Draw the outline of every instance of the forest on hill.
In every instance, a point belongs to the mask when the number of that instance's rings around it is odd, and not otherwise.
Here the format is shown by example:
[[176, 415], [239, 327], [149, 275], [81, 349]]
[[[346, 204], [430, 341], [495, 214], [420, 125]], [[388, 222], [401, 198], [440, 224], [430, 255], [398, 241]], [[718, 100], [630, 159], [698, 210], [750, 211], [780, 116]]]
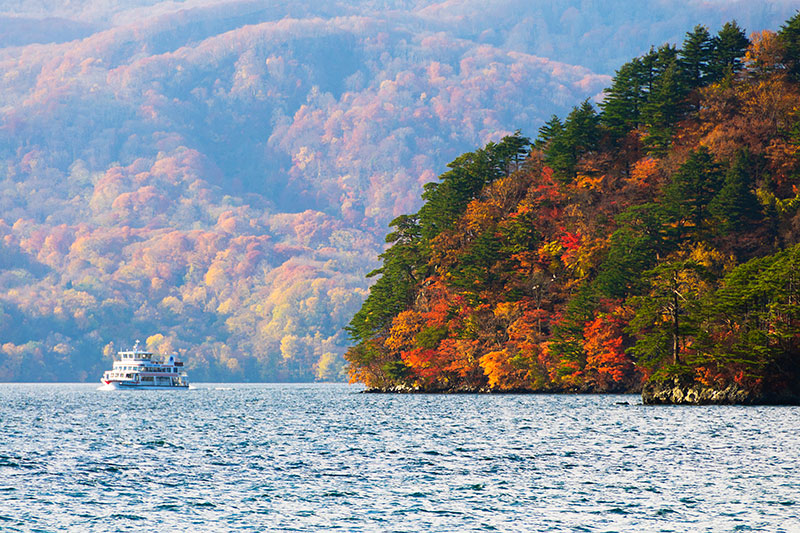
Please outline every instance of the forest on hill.
[[368, 274], [377, 278], [366, 301], [347, 327], [356, 344], [346, 353], [351, 378], [375, 390], [632, 392], [648, 381], [677, 378], [719, 389], [731, 386], [755, 393], [797, 392], [800, 381], [800, 16], [798, 12], [777, 30], [747, 35], [734, 21], [714, 33], [698, 24], [679, 45], [654, 48], [620, 67], [597, 108], [586, 100], [562, 118], [553, 115], [533, 142], [518, 133], [456, 158], [438, 181], [426, 184], [420, 210], [393, 219], [381, 267]]
[[98, 379], [115, 352], [139, 339], [155, 352], [180, 352], [194, 381], [344, 380], [344, 353], [351, 342], [343, 329], [362, 304], [372, 281], [364, 276], [378, 266], [387, 224], [397, 216], [419, 210], [424, 186], [461, 153], [512, 134], [517, 129], [534, 130], [555, 114], [566, 115], [573, 103], [598, 97], [624, 59], [646, 52], [651, 42], [678, 42], [694, 20], [705, 20], [715, 33], [731, 17], [752, 29], [776, 27], [796, 9], [790, 0], [711, 2], [659, 0], [645, 6], [631, 0], [530, 2], [518, 0], [446, 2], [427, 0], [322, 0], [314, 2], [230, 0], [6, 0], [0, 12], [0, 381], [81, 381]]

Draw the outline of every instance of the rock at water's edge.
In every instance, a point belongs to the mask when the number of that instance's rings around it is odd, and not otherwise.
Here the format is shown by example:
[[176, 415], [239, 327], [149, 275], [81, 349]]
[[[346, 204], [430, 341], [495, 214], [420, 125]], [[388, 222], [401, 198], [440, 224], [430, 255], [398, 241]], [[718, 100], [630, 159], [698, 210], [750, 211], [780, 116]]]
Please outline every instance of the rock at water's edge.
[[655, 405], [661, 404], [706, 405], [718, 404], [723, 405], [788, 404], [796, 405], [800, 404], [800, 395], [790, 391], [760, 392], [747, 390], [735, 384], [730, 384], [724, 388], [715, 388], [683, 378], [677, 377], [669, 379], [647, 382], [642, 389], [642, 400], [644, 404]]

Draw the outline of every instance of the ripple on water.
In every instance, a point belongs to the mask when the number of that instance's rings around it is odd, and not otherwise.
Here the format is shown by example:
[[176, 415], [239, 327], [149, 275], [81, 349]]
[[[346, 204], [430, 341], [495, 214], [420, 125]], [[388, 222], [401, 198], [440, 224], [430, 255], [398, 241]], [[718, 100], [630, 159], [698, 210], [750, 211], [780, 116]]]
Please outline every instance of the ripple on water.
[[83, 385], [3, 385], [0, 395], [0, 530], [192, 530], [403, 531], [606, 531], [610, 530], [721, 531], [800, 531], [797, 509], [800, 501], [800, 479], [792, 450], [800, 449], [800, 409], [793, 407], [702, 407], [687, 409], [640, 405], [637, 398], [626, 396], [473, 395], [367, 395], [345, 385], [201, 385], [177, 395], [169, 391], [105, 392]]

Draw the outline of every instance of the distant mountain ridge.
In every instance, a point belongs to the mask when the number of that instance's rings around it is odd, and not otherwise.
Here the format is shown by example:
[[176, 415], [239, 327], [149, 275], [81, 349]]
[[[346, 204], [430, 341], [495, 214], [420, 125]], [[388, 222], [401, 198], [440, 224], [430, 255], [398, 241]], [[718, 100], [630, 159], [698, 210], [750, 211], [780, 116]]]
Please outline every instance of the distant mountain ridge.
[[[620, 10], [628, 3], [591, 4], [575, 18], [576, 1], [535, 4], [502, 1], [487, 12], [483, 3], [381, 2], [260, 3], [255, 2], [70, 2], [5, 2], [0, 13], [6, 20], [42, 20], [42, 33], [52, 16], [67, 19], [58, 43], [0, 47], [0, 248], [0, 380], [89, 380], [108, 364], [99, 355], [135, 338], [150, 339], [150, 348], [192, 350], [185, 356], [197, 379], [305, 380], [338, 378], [347, 341], [341, 329], [367, 293], [363, 275], [375, 266], [386, 224], [397, 215], [418, 209], [421, 188], [458, 154], [522, 128], [531, 130], [580, 99], [596, 97], [609, 84], [615, 58], [599, 55], [602, 36], [620, 33], [603, 24], [586, 37], [583, 53], [570, 51], [578, 30], [617, 11], [633, 22], [642, 12]], [[733, 11], [765, 28], [787, 18], [790, 3], [776, 1], [755, 12], [741, 3], [711, 10], [720, 22]], [[653, 38], [634, 44], [636, 32], [624, 32], [624, 44], [645, 50]], [[686, 32], [681, 13], [665, 33]], [[594, 69], [569, 63], [579, 57], [601, 66]], [[687, 9], [708, 13], [707, 5], [688, 2]], [[666, 13], [666, 3], [652, 11]]]

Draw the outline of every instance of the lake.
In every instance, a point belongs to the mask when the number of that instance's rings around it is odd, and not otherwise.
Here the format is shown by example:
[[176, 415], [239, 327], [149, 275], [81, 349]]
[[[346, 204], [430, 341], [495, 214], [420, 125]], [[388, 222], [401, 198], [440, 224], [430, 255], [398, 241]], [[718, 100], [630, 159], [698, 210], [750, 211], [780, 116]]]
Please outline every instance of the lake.
[[388, 395], [359, 393], [360, 388], [339, 384], [200, 384], [186, 391], [98, 391], [95, 384], [0, 384], [0, 531], [332, 531], [800, 531], [800, 407], [678, 406], [643, 406], [638, 395]]

